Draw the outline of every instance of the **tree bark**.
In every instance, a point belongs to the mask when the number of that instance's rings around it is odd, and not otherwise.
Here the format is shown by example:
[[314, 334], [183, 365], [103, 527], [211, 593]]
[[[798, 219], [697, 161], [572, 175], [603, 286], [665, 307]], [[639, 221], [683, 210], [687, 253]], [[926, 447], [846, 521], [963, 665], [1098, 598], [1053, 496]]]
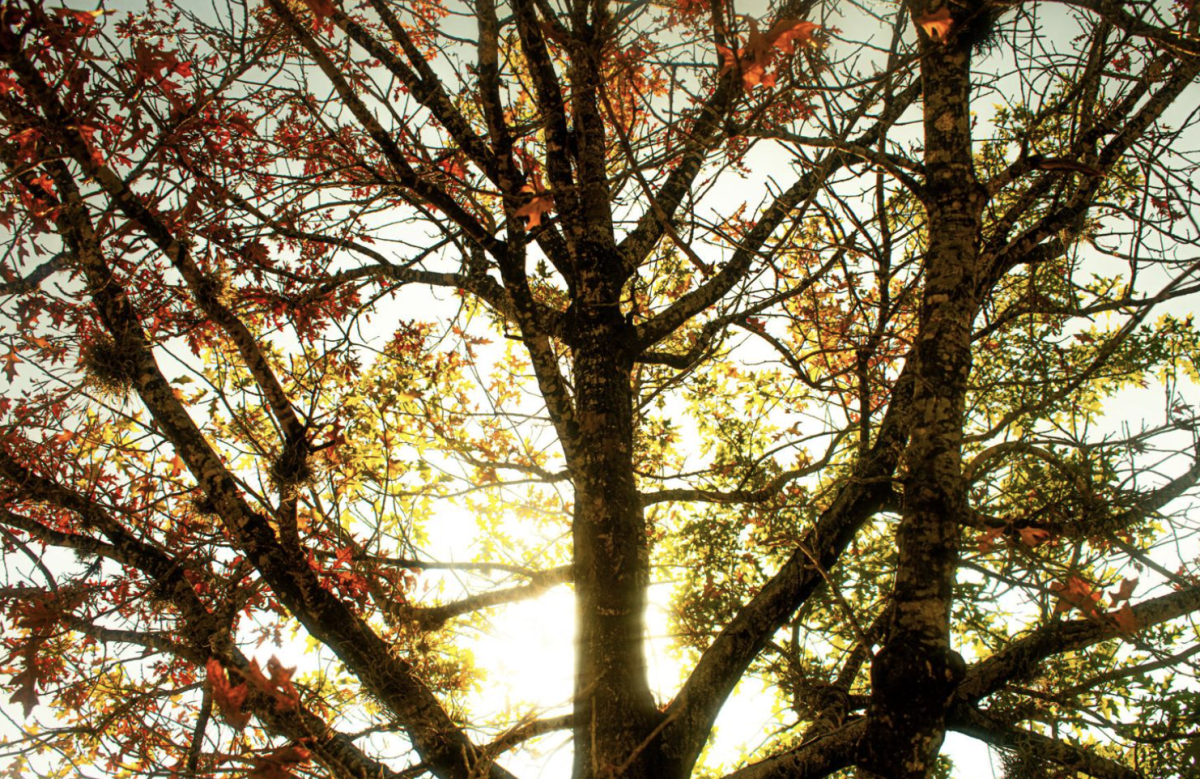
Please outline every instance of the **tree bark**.
[[633, 476], [632, 445], [633, 430], [632, 357], [628, 346], [630, 329], [617, 306], [618, 288], [605, 294], [601, 289], [589, 296], [593, 302], [579, 301], [575, 308], [573, 368], [578, 426], [577, 458], [571, 465], [575, 487], [573, 530], [578, 633], [575, 709], [575, 777], [659, 777], [657, 751], [649, 746], [657, 711], [648, 683], [644, 644], [644, 615], [649, 574], [646, 524]]
[[986, 192], [976, 179], [971, 154], [969, 45], [954, 33], [960, 24], [969, 24], [979, 8], [916, 3], [910, 7], [917, 21], [952, 13], [951, 32], [934, 41], [925, 36], [922, 64], [926, 181], [923, 193], [928, 221], [928, 252], [915, 359], [914, 393], [910, 409], [911, 436], [903, 462], [903, 503], [897, 539], [899, 558], [893, 598], [895, 607], [887, 638], [872, 664], [872, 701], [859, 765], [869, 773], [890, 779], [922, 779], [929, 775], [944, 737], [946, 708], [966, 666], [950, 645], [950, 611], [959, 540], [958, 519], [966, 513], [966, 491], [962, 473], [962, 433], [967, 383], [971, 368], [971, 325], [977, 311], [976, 277]]

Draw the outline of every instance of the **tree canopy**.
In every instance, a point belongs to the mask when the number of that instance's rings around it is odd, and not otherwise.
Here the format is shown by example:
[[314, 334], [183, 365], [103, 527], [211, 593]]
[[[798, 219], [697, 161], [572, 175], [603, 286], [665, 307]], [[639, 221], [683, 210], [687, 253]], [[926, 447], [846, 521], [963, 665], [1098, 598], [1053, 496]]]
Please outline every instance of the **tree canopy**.
[[[13, 0], [0, 7], [0, 312], [0, 521], [3, 726], [0, 765], [10, 776], [510, 779], [541, 738], [568, 739], [575, 779], [947, 776], [943, 739], [953, 730], [991, 745], [1009, 778], [1196, 776], [1200, 576], [1195, 484], [1200, 476], [1200, 331], [1189, 311], [1200, 292], [1200, 226], [1195, 223], [1200, 12], [1189, 0], [929, 0], [736, 4], [727, 0], [161, 0], [92, 6]], [[556, 587], [574, 598], [574, 689], [569, 701], [496, 704], [475, 635]], [[739, 683], [761, 686], [776, 715], [735, 766], [705, 760], [716, 719]], [[668, 613], [678, 680], [650, 683], [646, 612], [652, 600]]]

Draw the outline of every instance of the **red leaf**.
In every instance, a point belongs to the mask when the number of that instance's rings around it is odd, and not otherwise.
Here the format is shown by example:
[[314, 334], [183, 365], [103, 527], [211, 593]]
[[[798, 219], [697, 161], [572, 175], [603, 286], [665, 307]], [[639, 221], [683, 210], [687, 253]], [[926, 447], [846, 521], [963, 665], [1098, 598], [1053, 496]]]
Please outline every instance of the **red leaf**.
[[291, 768], [308, 761], [311, 754], [309, 750], [296, 744], [277, 749], [265, 756], [254, 760], [254, 766], [247, 776], [253, 779], [293, 779]]
[[15, 142], [17, 146], [17, 155], [20, 159], [34, 161], [36, 158], [37, 144], [41, 134], [37, 129], [31, 127], [15, 133], [9, 136], [9, 140]]
[[21, 703], [25, 716], [29, 717], [40, 701], [36, 691], [36, 672], [35, 667], [31, 661], [24, 670], [12, 678], [18, 689], [10, 697], [10, 703]]
[[134, 42], [134, 67], [137, 73], [145, 78], [154, 79], [168, 79], [174, 75], [187, 76], [191, 74], [190, 63], [179, 60], [175, 51], [161, 50], [140, 42]]
[[84, 11], [67, 8], [56, 8], [53, 12], [62, 20], [72, 19], [84, 27], [90, 27], [95, 23], [96, 19], [107, 12], [102, 10], [90, 11]]
[[305, 3], [312, 12], [315, 20], [318, 24], [322, 23], [324, 19], [334, 14], [336, 7], [331, 0], [305, 0]]

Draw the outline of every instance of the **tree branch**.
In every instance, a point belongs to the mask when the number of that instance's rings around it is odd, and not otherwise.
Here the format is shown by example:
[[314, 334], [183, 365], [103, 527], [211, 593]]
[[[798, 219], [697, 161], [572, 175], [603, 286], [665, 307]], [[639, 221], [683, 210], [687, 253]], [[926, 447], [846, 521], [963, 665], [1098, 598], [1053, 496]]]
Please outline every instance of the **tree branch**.
[[843, 485], [833, 501], [804, 536], [798, 548], [752, 600], [743, 607], [706, 650], [663, 716], [675, 718], [664, 734], [671, 751], [678, 756], [685, 773], [690, 770], [710, 732], [717, 713], [747, 667], [788, 618], [823, 582], [821, 570], [831, 570], [860, 527], [893, 499], [892, 478], [907, 439], [907, 409], [912, 390], [910, 369], [907, 363], [893, 390], [893, 397], [869, 456], [859, 461], [850, 479]]
[[947, 717], [947, 728], [980, 740], [992, 746], [1030, 754], [1059, 765], [1071, 772], [1079, 772], [1098, 779], [1142, 779], [1142, 775], [1123, 765], [1080, 747], [1024, 729], [1004, 724], [991, 717], [988, 712], [961, 705], [954, 708]]

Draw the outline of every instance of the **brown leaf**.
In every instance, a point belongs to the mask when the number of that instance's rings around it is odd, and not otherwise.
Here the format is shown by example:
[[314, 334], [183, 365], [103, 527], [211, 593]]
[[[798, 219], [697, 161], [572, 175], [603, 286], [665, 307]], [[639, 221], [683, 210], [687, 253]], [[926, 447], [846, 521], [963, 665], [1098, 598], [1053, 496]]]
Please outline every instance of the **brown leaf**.
[[13, 681], [16, 685], [16, 691], [9, 697], [10, 703], [21, 703], [25, 716], [29, 717], [40, 701], [36, 689], [36, 668], [31, 660], [27, 665], [26, 669], [13, 677]]
[[231, 685], [222, 666], [218, 660], [210, 659], [206, 665], [208, 680], [213, 689], [213, 698], [227, 723], [239, 730], [243, 730], [248, 724], [252, 714], [243, 710], [248, 693], [248, 689], [245, 684]]
[[1073, 607], [1079, 609], [1085, 616], [1092, 617], [1097, 616], [1097, 602], [1101, 599], [1101, 594], [1093, 590], [1091, 586], [1084, 580], [1076, 576], [1070, 576], [1065, 584], [1057, 582], [1052, 583], [1048, 588], [1053, 592], [1057, 593], [1060, 599], [1055, 609], [1055, 613], [1067, 612]]

